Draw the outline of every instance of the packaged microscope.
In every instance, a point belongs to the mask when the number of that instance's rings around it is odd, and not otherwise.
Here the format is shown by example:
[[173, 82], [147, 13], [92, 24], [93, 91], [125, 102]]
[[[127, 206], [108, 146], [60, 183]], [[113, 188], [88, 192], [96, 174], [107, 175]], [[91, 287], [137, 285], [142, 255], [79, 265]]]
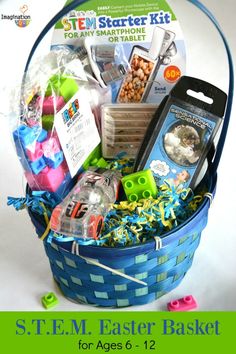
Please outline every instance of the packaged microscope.
[[221, 122], [224, 115], [227, 95], [219, 89], [212, 85], [199, 79], [183, 76], [178, 82], [169, 94], [162, 102], [148, 128], [143, 142], [136, 159], [134, 170], [137, 171], [150, 168], [152, 170], [158, 186], [166, 182], [169, 186], [180, 187], [189, 187], [194, 188], [197, 178], [212, 144]]
[[148, 0], [126, 0], [118, 6], [111, 6], [109, 0], [106, 7], [98, 5], [99, 1], [90, 1], [83, 5], [77, 7], [68, 13], [56, 23], [52, 37], [51, 48], [67, 46], [76, 52], [84, 67], [88, 80], [93, 80], [99, 83], [102, 88], [106, 88], [108, 93], [103, 103], [138, 103], [159, 104], [170, 91], [181, 76], [185, 75], [186, 65], [186, 47], [183, 33], [177, 15], [167, 0], [156, 1]]

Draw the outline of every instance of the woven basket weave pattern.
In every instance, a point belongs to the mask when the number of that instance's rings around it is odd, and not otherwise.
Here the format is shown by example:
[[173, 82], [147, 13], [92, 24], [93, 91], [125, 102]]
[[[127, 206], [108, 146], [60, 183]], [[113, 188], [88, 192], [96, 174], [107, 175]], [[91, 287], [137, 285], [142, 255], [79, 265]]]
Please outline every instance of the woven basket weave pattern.
[[[172, 290], [179, 285], [192, 264], [194, 254], [200, 242], [201, 233], [207, 224], [210, 201], [206, 199], [196, 213], [180, 227], [165, 235], [161, 240], [161, 244], [152, 241], [131, 247], [119, 248], [92, 246], [79, 246], [77, 254], [72, 253], [72, 242], [61, 242], [55, 239], [50, 242], [46, 238], [44, 242], [45, 250], [49, 260], [53, 276], [63, 294], [72, 301], [105, 307], [120, 307], [146, 304], [153, 301]], [[43, 234], [46, 227], [43, 217], [35, 214], [29, 209], [29, 214], [39, 236]], [[148, 285], [143, 285], [115, 273], [111, 271], [116, 270], [146, 283]], [[112, 270], [103, 269], [99, 264], [111, 268]], [[217, 181], [213, 180], [213, 190]], [[97, 265], [91, 263], [91, 258], [93, 262], [100, 263]]]
[[112, 251], [109, 258], [100, 258], [96, 260], [101, 263], [146, 282], [147, 286], [141, 285], [99, 267], [91, 264], [79, 256], [71, 253], [54, 243], [44, 243], [46, 252], [49, 259], [54, 278], [58, 284], [65, 296], [74, 301], [104, 306], [114, 306], [119, 307], [124, 306], [145, 304], [158, 298], [176, 287], [180, 282], [192, 264], [193, 256], [199, 244], [201, 234], [197, 232], [183, 237], [174, 243], [159, 250], [136, 256], [127, 258], [123, 257], [112, 259]]

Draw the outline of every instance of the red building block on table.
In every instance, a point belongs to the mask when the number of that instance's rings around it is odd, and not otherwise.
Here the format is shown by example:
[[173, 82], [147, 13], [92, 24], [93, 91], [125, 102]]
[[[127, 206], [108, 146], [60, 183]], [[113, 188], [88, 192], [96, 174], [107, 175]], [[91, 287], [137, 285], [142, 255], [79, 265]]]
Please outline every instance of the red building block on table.
[[175, 312], [188, 311], [197, 308], [197, 305], [196, 300], [195, 300], [191, 294], [180, 299], [171, 301], [167, 305], [168, 310], [171, 311]]

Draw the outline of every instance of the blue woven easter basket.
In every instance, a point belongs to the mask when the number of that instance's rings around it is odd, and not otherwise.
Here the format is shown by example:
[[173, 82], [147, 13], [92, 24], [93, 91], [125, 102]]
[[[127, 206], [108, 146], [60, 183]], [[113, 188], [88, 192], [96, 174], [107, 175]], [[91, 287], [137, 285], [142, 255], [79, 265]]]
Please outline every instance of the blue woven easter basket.
[[[172, 290], [180, 283], [192, 264], [194, 254], [200, 242], [201, 233], [207, 223], [210, 200], [207, 196], [198, 211], [186, 222], [172, 232], [167, 233], [162, 239], [155, 239], [147, 243], [131, 247], [115, 248], [95, 246], [79, 246], [78, 252], [73, 252], [73, 242], [62, 243], [54, 239], [50, 242], [44, 241], [45, 250], [49, 260], [53, 276], [65, 296], [74, 301], [106, 307], [118, 307], [134, 305], [141, 305], [153, 301]], [[43, 234], [47, 225], [41, 216], [29, 210], [29, 214], [39, 236]], [[216, 174], [214, 179], [209, 177], [204, 181], [213, 192], [216, 185]], [[138, 283], [131, 279], [124, 278], [122, 273], [144, 282], [146, 285]], [[112, 270], [119, 270], [122, 274], [117, 275]], [[111, 270], [103, 269], [104, 265]]]
[[[93, 246], [80, 246], [74, 247], [74, 243], [70, 242], [62, 243], [54, 239], [49, 243], [46, 237], [43, 242], [50, 264], [53, 276], [63, 293], [67, 298], [77, 302], [106, 307], [120, 307], [134, 305], [141, 305], [155, 300], [178, 286], [191, 266], [193, 261], [194, 254], [200, 242], [201, 234], [207, 223], [211, 198], [209, 196], [214, 195], [217, 180], [216, 173], [226, 137], [232, 104], [233, 90], [233, 66], [230, 51], [226, 40], [214, 18], [202, 4], [194, 0], [189, 1], [203, 10], [212, 21], [219, 31], [225, 45], [229, 60], [230, 76], [228, 103], [222, 131], [214, 161], [209, 167], [203, 183], [207, 186], [208, 192], [203, 202], [196, 212], [185, 222], [171, 232], [167, 233], [161, 238], [154, 239], [144, 244], [122, 248], [116, 248]], [[27, 63], [25, 71], [27, 70], [35, 49], [48, 30], [65, 14], [85, 1], [77, 0], [70, 3], [55, 16], [44, 29], [34, 44]], [[47, 226], [43, 217], [34, 213], [29, 209], [29, 214], [39, 237], [43, 235]]]

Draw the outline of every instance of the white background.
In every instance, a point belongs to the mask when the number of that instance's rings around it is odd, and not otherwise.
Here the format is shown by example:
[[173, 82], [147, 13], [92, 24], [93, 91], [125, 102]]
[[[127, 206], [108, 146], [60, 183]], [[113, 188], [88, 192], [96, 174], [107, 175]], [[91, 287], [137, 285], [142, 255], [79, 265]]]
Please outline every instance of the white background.
[[[56, 288], [52, 279], [48, 261], [41, 242], [37, 238], [26, 211], [17, 212], [11, 207], [6, 206], [8, 195], [15, 196], [24, 196], [25, 183], [22, 170], [15, 153], [9, 132], [10, 121], [9, 116], [1, 114], [0, 137], [1, 169], [0, 180], [0, 310], [44, 310], [40, 301], [41, 297], [48, 291], [54, 291], [59, 298], [60, 302], [56, 309], [74, 311], [93, 311], [93, 307], [75, 304], [65, 299]], [[236, 310], [236, 218], [235, 214], [236, 186], [235, 158], [236, 148], [236, 119], [234, 106], [228, 135], [218, 174], [218, 185], [216, 197], [211, 208], [207, 227], [203, 233], [200, 245], [195, 255], [193, 265], [179, 287], [160, 299], [148, 305], [121, 309], [127, 311], [166, 310], [166, 303], [171, 300], [189, 294], [194, 295], [198, 302], [200, 311], [215, 310]], [[18, 13], [20, 5], [27, 4], [32, 21], [27, 28], [18, 28], [13, 21], [0, 20], [0, 83], [1, 87], [0, 96], [0, 112], [6, 112], [11, 89], [19, 84], [27, 56], [36, 37], [40, 31], [51, 18], [63, 5], [64, 0], [36, 1], [22, 1], [0, 0], [0, 13], [7, 14]], [[204, 15], [184, 0], [169, 0], [180, 21], [187, 42], [188, 65], [187, 74], [209, 81], [227, 92], [228, 88], [228, 71], [226, 58], [223, 46], [216, 31]], [[236, 4], [235, 0], [203, 0], [204, 4], [214, 13], [227, 37], [235, 58], [235, 20]], [[40, 54], [46, 53], [45, 48], [49, 48], [50, 35], [40, 50]], [[101, 307], [95, 311], [104, 311]]]

